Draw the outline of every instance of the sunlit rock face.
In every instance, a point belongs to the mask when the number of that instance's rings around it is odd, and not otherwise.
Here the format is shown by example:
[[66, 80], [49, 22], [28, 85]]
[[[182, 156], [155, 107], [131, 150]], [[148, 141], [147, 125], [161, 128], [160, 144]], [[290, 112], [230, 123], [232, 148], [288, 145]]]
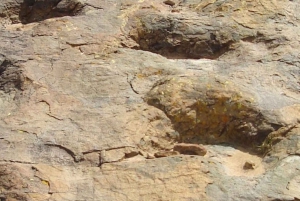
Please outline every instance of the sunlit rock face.
[[109, 200], [214, 200], [299, 200], [300, 151], [300, 57], [299, 2], [283, 0], [267, 1], [175, 0], [23, 0], [2, 0], [0, 6], [0, 201], [83, 200], [88, 201]]

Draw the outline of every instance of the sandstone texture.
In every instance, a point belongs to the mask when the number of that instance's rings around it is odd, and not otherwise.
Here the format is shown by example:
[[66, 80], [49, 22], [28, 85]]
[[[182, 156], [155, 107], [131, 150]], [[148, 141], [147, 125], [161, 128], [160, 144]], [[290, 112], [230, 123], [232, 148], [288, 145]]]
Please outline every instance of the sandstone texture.
[[193, 155], [197, 155], [204, 156], [207, 152], [207, 150], [201, 145], [191, 144], [179, 143], [175, 145], [173, 149], [175, 150], [173, 151], [177, 151], [182, 154]]
[[87, 0], [1, 0], [0, 5], [0, 201], [101, 201], [129, 200], [134, 201], [148, 200], [167, 201], [218, 200], [255, 201], [260, 200], [295, 201], [300, 199], [300, 2], [295, 0]]

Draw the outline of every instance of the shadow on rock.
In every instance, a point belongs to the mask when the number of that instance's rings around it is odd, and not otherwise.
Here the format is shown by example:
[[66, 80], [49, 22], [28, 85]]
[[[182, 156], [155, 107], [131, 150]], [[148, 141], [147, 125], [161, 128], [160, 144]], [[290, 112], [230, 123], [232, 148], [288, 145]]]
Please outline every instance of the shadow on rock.
[[166, 78], [157, 83], [147, 95], [146, 100], [149, 104], [154, 106], [164, 111], [171, 120], [175, 129], [180, 135], [179, 141], [190, 143], [219, 144], [229, 144], [235, 146], [241, 146], [253, 151], [258, 151], [257, 148], [263, 141], [269, 133], [277, 129], [281, 126], [270, 122], [256, 102], [256, 97], [248, 92], [246, 92], [229, 81], [225, 81], [221, 79], [215, 79], [207, 77], [175, 77], [171, 78]]
[[84, 6], [79, 1], [75, 0], [39, 0], [41, 1], [33, 0], [24, 0], [24, 1], [21, 5], [21, 7], [19, 15], [20, 21], [25, 24], [40, 21], [51, 18], [55, 17], [72, 16], [73, 16], [79, 13]]

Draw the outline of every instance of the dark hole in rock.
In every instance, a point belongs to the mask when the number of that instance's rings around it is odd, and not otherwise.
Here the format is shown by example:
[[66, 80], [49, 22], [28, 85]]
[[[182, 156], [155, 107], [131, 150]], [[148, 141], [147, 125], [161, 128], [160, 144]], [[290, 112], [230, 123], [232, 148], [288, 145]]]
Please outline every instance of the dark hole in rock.
[[77, 15], [81, 10], [85, 6], [76, 0], [24, 0], [24, 1], [21, 5], [19, 16], [20, 21], [25, 24], [28, 23], [36, 22], [51, 18], [58, 17], [68, 16], [72, 16]]
[[2, 90], [6, 92], [8, 92], [12, 91], [16, 89], [21, 90], [22, 86], [22, 80], [21, 71], [19, 67], [13, 65], [10, 61], [6, 60], [4, 60], [0, 66], [0, 90]]
[[139, 19], [130, 35], [139, 45], [138, 49], [155, 53], [171, 59], [199, 59], [203, 58], [212, 59], [216, 59], [229, 50], [229, 46], [235, 41], [228, 39], [229, 40], [220, 39], [223, 37], [218, 35], [216, 31], [208, 30], [196, 26], [192, 26], [189, 22], [171, 17], [167, 17], [156, 14], [150, 14], [146, 15], [141, 15], [137, 17]]
[[173, 1], [169, 0], [165, 0], [163, 3], [170, 6], [174, 6], [176, 3]]

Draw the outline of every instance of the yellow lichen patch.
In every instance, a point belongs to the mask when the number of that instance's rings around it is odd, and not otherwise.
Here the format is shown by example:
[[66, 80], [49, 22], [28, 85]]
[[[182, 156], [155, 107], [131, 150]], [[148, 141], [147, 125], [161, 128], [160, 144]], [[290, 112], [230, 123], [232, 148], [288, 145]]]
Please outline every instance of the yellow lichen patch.
[[42, 184], [49, 186], [50, 186], [50, 185], [49, 181], [45, 180], [41, 180]]
[[136, 77], [140, 79], [146, 77], [146, 76], [140, 73], [139, 73], [135, 75], [137, 76]]

